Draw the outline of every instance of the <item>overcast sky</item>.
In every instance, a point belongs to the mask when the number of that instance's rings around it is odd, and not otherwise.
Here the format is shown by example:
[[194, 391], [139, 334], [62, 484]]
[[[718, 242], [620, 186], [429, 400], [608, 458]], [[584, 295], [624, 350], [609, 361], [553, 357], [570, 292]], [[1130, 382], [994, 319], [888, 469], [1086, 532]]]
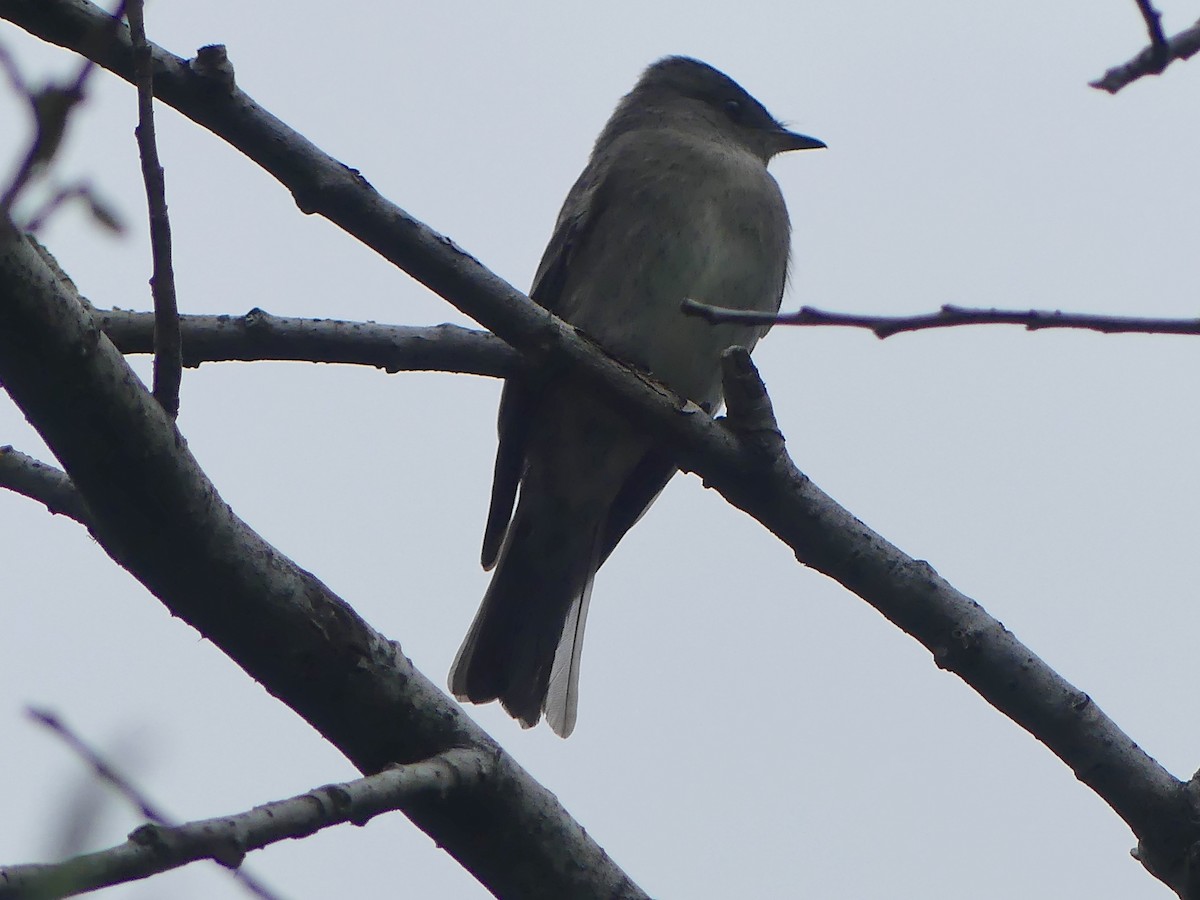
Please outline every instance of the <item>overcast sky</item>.
[[[164, 3], [147, 8], [150, 38], [184, 57], [205, 43], [227, 43], [240, 86], [275, 114], [518, 287], [527, 287], [561, 202], [611, 109], [646, 64], [667, 53], [689, 53], [725, 70], [789, 125], [827, 141], [828, 151], [786, 155], [771, 164], [792, 212], [794, 272], [785, 304], [879, 313], [931, 312], [942, 303], [1171, 316], [1196, 315], [1200, 59], [1110, 97], [1086, 85], [1146, 43], [1134, 1], [980, 4], [626, 2], [451, 4]], [[525, 732], [492, 706], [471, 711], [651, 895], [669, 897], [1169, 897], [1128, 855], [1131, 832], [1070, 770], [855, 596], [796, 563], [785, 546], [692, 477], [678, 477], [601, 571], [593, 596], [577, 732], [564, 743], [543, 727]], [[988, 326], [877, 339], [860, 331], [777, 329], [755, 352], [797, 465], [859, 518], [970, 594], [1180, 778], [1200, 767], [1196, 571], [1200, 470], [1196, 463], [1200, 338], [1041, 332]], [[494, 449], [495, 380], [453, 375], [386, 374], [365, 368], [258, 363], [185, 370], [179, 428], [231, 507], [282, 551], [326, 582], [440, 684], [487, 584], [477, 562]], [[151, 795], [180, 819], [222, 815], [357, 774], [341, 755], [112, 563], [80, 527], [19, 496], [0, 493], [0, 792], [0, 864], [40, 860], [52, 852], [65, 808], [87, 777], [76, 758], [22, 715], [26, 704], [47, 705], [123, 761]], [[219, 140], [161, 106], [159, 133], [173, 227], [181, 309], [199, 313], [268, 312], [412, 324], [470, 321], [325, 221], [298, 213], [285, 189]], [[134, 90], [101, 71], [73, 128], [56, 176], [89, 179], [131, 225], [124, 239], [101, 234], [77, 209], [61, 211], [43, 237], [82, 291], [98, 307], [148, 308], [149, 258], [136, 150]], [[246, 865], [286, 896], [483, 897], [482, 888], [399, 814], [253, 854]], [[241, 890], [214, 866], [195, 866], [106, 897], [239, 897]], [[75, 60], [0, 22], [0, 40], [31, 74], [74, 71]], [[52, 458], [7, 399], [0, 398], [0, 443]], [[139, 820], [113, 800], [91, 839], [96, 848], [118, 842]], [[1162, 2], [1169, 33], [1191, 23], [1200, 7]], [[8, 165], [23, 152], [23, 128], [4, 128]], [[21, 106], [3, 95], [0, 122], [23, 123]]]

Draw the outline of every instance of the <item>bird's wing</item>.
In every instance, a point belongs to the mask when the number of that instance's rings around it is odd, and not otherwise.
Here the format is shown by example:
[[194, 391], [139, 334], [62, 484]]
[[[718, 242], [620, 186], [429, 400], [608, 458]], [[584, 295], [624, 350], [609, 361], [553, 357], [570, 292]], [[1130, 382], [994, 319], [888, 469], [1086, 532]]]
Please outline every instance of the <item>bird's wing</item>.
[[[498, 417], [498, 444], [491, 495], [482, 548], [481, 561], [485, 569], [491, 569], [496, 563], [511, 518], [517, 490], [523, 474], [528, 436], [541, 386], [527, 377], [510, 376], [503, 390]], [[592, 228], [602, 209], [602, 199], [595, 183], [589, 179], [589, 170], [585, 170], [569, 194], [534, 278], [530, 294], [532, 300], [550, 312], [558, 312], [572, 259]]]
[[617, 544], [631, 527], [636, 524], [678, 470], [674, 455], [662, 446], [657, 446], [644, 456], [622, 486], [611, 506], [599, 542], [597, 561], [597, 568], [605, 562]]
[[[597, 183], [586, 169], [571, 190], [536, 273], [529, 297], [551, 313], [563, 314], [572, 262], [587, 251], [588, 240], [609, 205], [608, 199], [625, 188], [618, 184], [620, 168], [609, 168], [610, 178]], [[518, 487], [523, 476], [528, 436], [542, 385], [520, 375], [507, 380], [501, 399], [498, 421], [499, 439], [482, 554], [483, 568], [492, 569], [498, 557], [512, 513]], [[677, 470], [672, 454], [658, 447], [642, 460], [615, 498], [598, 547], [597, 567], [604, 562], [627, 531], [636, 523]], [[565, 210], [584, 212], [566, 216]]]

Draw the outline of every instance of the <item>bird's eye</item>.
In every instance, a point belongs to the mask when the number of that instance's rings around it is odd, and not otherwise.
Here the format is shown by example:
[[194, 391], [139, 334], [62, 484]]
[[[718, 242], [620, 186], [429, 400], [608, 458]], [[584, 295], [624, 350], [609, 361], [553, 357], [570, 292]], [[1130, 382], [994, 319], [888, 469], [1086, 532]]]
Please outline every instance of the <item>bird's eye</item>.
[[742, 102], [736, 99], [725, 100], [724, 107], [727, 114], [733, 121], [738, 121], [743, 117], [744, 109]]

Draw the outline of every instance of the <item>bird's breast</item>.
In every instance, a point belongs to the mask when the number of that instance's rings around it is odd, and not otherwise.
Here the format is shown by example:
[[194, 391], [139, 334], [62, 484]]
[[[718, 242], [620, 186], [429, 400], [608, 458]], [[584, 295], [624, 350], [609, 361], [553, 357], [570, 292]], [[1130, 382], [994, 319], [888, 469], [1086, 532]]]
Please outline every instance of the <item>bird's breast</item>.
[[680, 394], [699, 403], [716, 404], [720, 397], [719, 360], [722, 350], [734, 344], [752, 347], [767, 329], [758, 326], [714, 325], [680, 312], [683, 299], [739, 309], [775, 311], [779, 306], [786, 274], [789, 240], [787, 216], [780, 190], [761, 162], [749, 154], [706, 151], [695, 158], [668, 155], [655, 167], [642, 167], [643, 176], [627, 179], [598, 224], [582, 267], [591, 277], [574, 281], [567, 318], [621, 357], [645, 369]]

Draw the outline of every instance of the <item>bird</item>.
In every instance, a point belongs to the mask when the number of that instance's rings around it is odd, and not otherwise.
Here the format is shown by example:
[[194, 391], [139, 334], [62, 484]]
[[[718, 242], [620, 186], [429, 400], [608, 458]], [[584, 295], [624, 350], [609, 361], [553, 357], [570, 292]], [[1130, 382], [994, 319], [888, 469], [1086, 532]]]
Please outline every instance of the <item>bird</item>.
[[[770, 158], [785, 151], [824, 148], [823, 141], [789, 130], [729, 76], [702, 61], [671, 55], [651, 64], [619, 103], [597, 139], [587, 165], [568, 194], [533, 280], [529, 298], [602, 345], [606, 351], [712, 413], [722, 404], [720, 356], [732, 344], [751, 348], [770, 326], [708, 323], [680, 311], [684, 298], [725, 307], [777, 312], [784, 292], [790, 251], [790, 222], [780, 187], [766, 169]], [[503, 389], [498, 416], [498, 444], [481, 558], [485, 570], [494, 569], [486, 594], [450, 670], [449, 688], [458, 700], [483, 703], [495, 700], [524, 727], [534, 727], [544, 714], [553, 732], [567, 738], [577, 722], [579, 669], [585, 625], [595, 573], [677, 471], [671, 451], [586, 387], [559, 372], [510, 376]]]

